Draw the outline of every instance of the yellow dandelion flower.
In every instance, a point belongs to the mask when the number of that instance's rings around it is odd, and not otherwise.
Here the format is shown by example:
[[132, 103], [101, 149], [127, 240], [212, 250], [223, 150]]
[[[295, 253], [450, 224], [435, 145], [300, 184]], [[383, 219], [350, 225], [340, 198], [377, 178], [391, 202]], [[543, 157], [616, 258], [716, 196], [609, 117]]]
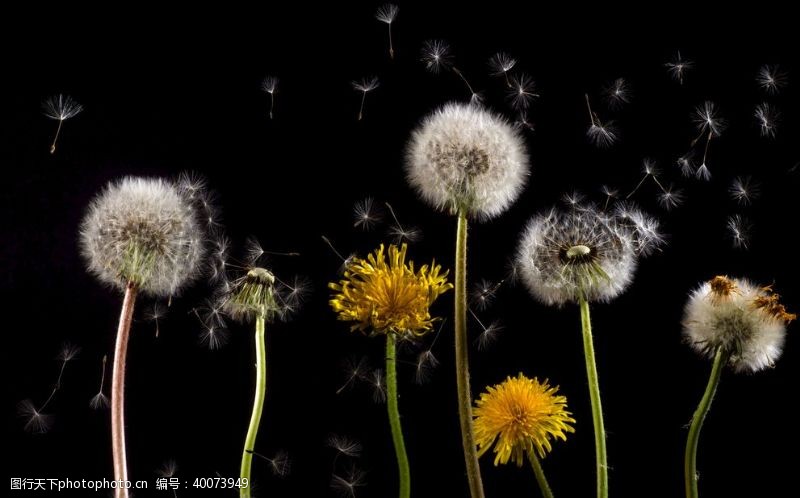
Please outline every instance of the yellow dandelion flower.
[[516, 378], [509, 377], [502, 383], [487, 389], [476, 403], [474, 414], [474, 429], [479, 456], [483, 455], [497, 440], [494, 447], [495, 457], [494, 464], [507, 463], [509, 458], [521, 467], [525, 452], [531, 453], [534, 449], [542, 459], [551, 449], [550, 439], [559, 438], [566, 441], [566, 432], [574, 432], [574, 428], [568, 424], [576, 422], [566, 410], [566, 396], [557, 395], [558, 388], [550, 386], [546, 380], [542, 384], [535, 378], [531, 380], [520, 373]]
[[330, 283], [329, 287], [334, 291], [330, 304], [340, 320], [356, 322], [350, 329], [364, 332], [408, 334], [420, 336], [431, 330], [433, 321], [429, 311], [431, 304], [443, 293], [453, 287], [447, 281], [447, 271], [441, 273], [441, 266], [434, 264], [421, 266], [415, 273], [413, 261], [406, 262], [407, 245], [403, 244], [400, 248], [391, 244], [388, 249], [388, 261], [383, 245], [365, 259], [355, 258], [347, 267], [342, 280], [338, 283]]

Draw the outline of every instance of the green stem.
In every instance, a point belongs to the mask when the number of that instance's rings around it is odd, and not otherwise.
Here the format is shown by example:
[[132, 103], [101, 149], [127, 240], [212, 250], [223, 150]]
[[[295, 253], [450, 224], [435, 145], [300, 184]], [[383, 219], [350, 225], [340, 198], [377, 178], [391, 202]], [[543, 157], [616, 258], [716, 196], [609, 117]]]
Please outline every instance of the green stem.
[[698, 479], [696, 465], [697, 450], [700, 432], [706, 416], [709, 410], [722, 374], [723, 368], [729, 356], [719, 347], [716, 352], [709, 380], [703, 396], [693, 416], [689, 431], [685, 453], [684, 471], [685, 473], [685, 492], [687, 498], [698, 498], [699, 494], [698, 489]]
[[[111, 432], [114, 479], [118, 481], [128, 480], [124, 411], [124, 405], [126, 361], [129, 338], [137, 294], [137, 288], [133, 282], [129, 282], [126, 287], [117, 333], [112, 373], [111, 402]], [[118, 488], [115, 492], [115, 498], [126, 498], [130, 495], [126, 488]]]
[[396, 336], [392, 333], [387, 333], [386, 350], [386, 373], [387, 395], [387, 407], [392, 436], [397, 460], [399, 475], [399, 498], [410, 498], [410, 475], [409, 464], [403, 437], [398, 406], [398, 399], [396, 365]]
[[481, 477], [473, 426], [472, 405], [469, 375], [467, 328], [467, 302], [466, 279], [467, 239], [468, 222], [464, 211], [460, 210], [458, 214], [455, 261], [455, 307], [454, 311], [455, 333], [455, 351], [457, 390], [462, 441], [471, 498], [483, 498], [484, 494]]
[[539, 459], [532, 451], [527, 451], [528, 458], [534, 471], [538, 483], [541, 491], [544, 498], [553, 498], [553, 494], [549, 486]]
[[598, 377], [593, 344], [591, 322], [589, 304], [582, 294], [579, 299], [584, 351], [594, 430], [597, 473], [597, 498], [608, 498], [608, 483], [606, 441]]
[[249, 426], [244, 446], [242, 457], [240, 477], [247, 480], [247, 486], [240, 488], [240, 498], [250, 498], [252, 485], [251, 474], [251, 469], [253, 453], [262, 413], [266, 390], [266, 358], [265, 335], [265, 318], [257, 315], [255, 334], [256, 356], [256, 386], [253, 407]]

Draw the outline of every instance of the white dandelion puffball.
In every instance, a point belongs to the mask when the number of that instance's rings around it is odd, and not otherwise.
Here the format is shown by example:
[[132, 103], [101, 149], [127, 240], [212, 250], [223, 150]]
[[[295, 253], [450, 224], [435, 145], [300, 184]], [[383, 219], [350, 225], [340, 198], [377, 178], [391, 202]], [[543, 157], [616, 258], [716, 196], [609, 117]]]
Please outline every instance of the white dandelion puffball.
[[544, 304], [560, 306], [570, 302], [578, 302], [582, 295], [587, 301], [606, 302], [616, 297], [626, 289], [632, 280], [639, 256], [647, 254], [662, 241], [657, 231], [658, 222], [637, 211], [629, 209], [625, 213], [637, 212], [637, 223], [630, 222], [630, 218], [616, 214], [612, 215], [599, 211], [592, 206], [577, 206], [570, 211], [561, 211], [554, 208], [546, 214], [536, 216], [530, 220], [521, 238], [516, 257], [516, 266], [519, 275], [533, 296]]
[[102, 281], [123, 290], [131, 282], [141, 291], [156, 296], [170, 296], [178, 292], [180, 288], [198, 276], [204, 251], [203, 243], [204, 235], [196, 210], [184, 189], [172, 182], [162, 179], [127, 177], [109, 184], [92, 202], [81, 226], [81, 248], [90, 272], [94, 274]]
[[728, 364], [738, 372], [757, 372], [773, 365], [781, 354], [785, 338], [786, 324], [795, 318], [778, 301], [779, 296], [773, 293], [770, 287], [757, 286], [746, 280], [718, 276], [692, 292], [684, 309], [683, 330], [684, 339], [700, 354], [713, 359], [719, 347], [728, 357]]
[[447, 210], [453, 214], [463, 209], [471, 218], [489, 219], [501, 214], [516, 200], [526, 183], [530, 170], [523, 137], [506, 120], [478, 106], [452, 103], [446, 105], [429, 115], [413, 133], [407, 148], [406, 169], [407, 180], [424, 201], [438, 209]]

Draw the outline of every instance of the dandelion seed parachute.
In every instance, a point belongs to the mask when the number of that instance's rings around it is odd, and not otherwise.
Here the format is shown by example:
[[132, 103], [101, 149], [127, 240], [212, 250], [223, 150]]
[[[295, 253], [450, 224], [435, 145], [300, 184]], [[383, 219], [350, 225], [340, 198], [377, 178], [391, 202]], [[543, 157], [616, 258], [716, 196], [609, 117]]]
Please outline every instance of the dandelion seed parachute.
[[451, 103], [444, 106], [427, 117], [413, 134], [407, 148], [406, 175], [408, 181], [424, 201], [438, 209], [449, 211], [452, 215], [463, 209], [473, 218], [488, 219], [495, 217], [507, 209], [519, 195], [526, 183], [529, 174], [528, 159], [523, 139], [515, 129], [504, 119], [486, 110], [469, 105]]
[[692, 292], [684, 310], [683, 333], [686, 340], [693, 349], [703, 356], [712, 359], [720, 347], [728, 358], [728, 363], [736, 372], [756, 372], [772, 366], [781, 355], [785, 338], [786, 324], [796, 318], [794, 314], [790, 314], [779, 302], [779, 296], [769, 287], [758, 286], [745, 279], [732, 279], [719, 275]]

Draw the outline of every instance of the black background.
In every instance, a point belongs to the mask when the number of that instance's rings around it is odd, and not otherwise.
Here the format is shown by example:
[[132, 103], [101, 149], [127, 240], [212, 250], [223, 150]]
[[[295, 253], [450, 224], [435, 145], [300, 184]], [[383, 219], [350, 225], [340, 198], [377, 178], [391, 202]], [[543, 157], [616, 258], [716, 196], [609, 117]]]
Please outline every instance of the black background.
[[[327, 234], [342, 253], [365, 253], [387, 239], [384, 225], [367, 234], [353, 228], [352, 205], [368, 195], [393, 204], [402, 223], [421, 227], [425, 238], [410, 249], [413, 259], [452, 265], [455, 220], [425, 207], [403, 181], [403, 145], [422, 116], [444, 102], [469, 97], [453, 73], [430, 75], [418, 59], [423, 40], [438, 37], [450, 42], [458, 65], [494, 109], [508, 114], [502, 79], [488, 76], [486, 61], [497, 50], [519, 57], [519, 69], [534, 76], [540, 96], [530, 113], [537, 130], [526, 134], [534, 171], [528, 188], [506, 215], [470, 229], [469, 279], [502, 279], [524, 221], [574, 188], [596, 197], [601, 183], [628, 191], [639, 181], [641, 158], [654, 157], [665, 170], [661, 178], [684, 186], [687, 201], [668, 214], [655, 203], [656, 187], [648, 181], [635, 199], [661, 219], [670, 241], [663, 251], [643, 261], [631, 288], [613, 303], [592, 308], [607, 429], [612, 496], [681, 496], [685, 428], [705, 385], [710, 365], [681, 344], [680, 319], [687, 292], [702, 280], [724, 273], [775, 284], [793, 310], [797, 310], [795, 219], [798, 178], [790, 170], [800, 159], [794, 145], [797, 128], [796, 46], [783, 41], [780, 12], [732, 21], [691, 11], [617, 12], [611, 8], [550, 12], [493, 2], [479, 7], [402, 5], [394, 28], [396, 60], [388, 60], [385, 27], [373, 18], [375, 5], [271, 7], [268, 11], [136, 12], [46, 13], [4, 17], [4, 100], [0, 129], [3, 172], [1, 268], [3, 331], [5, 477], [111, 478], [108, 411], [92, 412], [87, 403], [97, 389], [101, 357], [112, 350], [121, 297], [87, 274], [77, 248], [77, 229], [90, 199], [109, 181], [125, 175], [174, 176], [187, 169], [204, 175], [217, 196], [225, 228], [240, 256], [246, 236], [254, 236], [270, 251], [300, 251], [300, 258], [271, 258], [278, 276], [305, 275], [313, 282], [313, 294], [296, 320], [268, 327], [268, 396], [256, 450], [267, 455], [284, 448], [293, 457], [293, 472], [284, 480], [272, 477], [263, 461], [253, 465], [259, 496], [329, 496], [334, 453], [324, 445], [329, 433], [348, 435], [364, 443], [364, 455], [355, 463], [368, 473], [356, 496], [391, 496], [396, 493], [396, 470], [384, 405], [374, 404], [367, 385], [336, 395], [347, 374], [340, 364], [349, 357], [366, 356], [373, 366], [381, 365], [383, 341], [350, 334], [328, 308], [326, 283], [336, 278], [340, 262], [320, 239]], [[213, 353], [197, 343], [202, 327], [189, 312], [212, 292], [201, 284], [174, 301], [157, 340], [144, 315], [152, 301], [140, 301], [130, 347], [127, 392], [128, 453], [131, 478], [152, 480], [163, 461], [175, 458], [181, 478], [236, 476], [252, 399], [252, 332], [248, 326], [231, 325], [229, 345]], [[797, 344], [791, 329], [785, 353], [774, 369], [755, 375], [726, 374], [702, 435], [699, 461], [703, 496], [792, 496], [797, 458]], [[521, 286], [503, 286], [493, 307], [479, 315], [487, 322], [500, 318], [505, 328], [491, 349], [471, 352], [473, 393], [520, 371], [559, 384], [577, 420], [577, 432], [545, 459], [545, 469], [557, 496], [591, 496], [594, 486], [592, 434], [577, 308], [551, 309], [535, 303]], [[401, 408], [415, 496], [467, 496], [454, 393], [452, 328], [447, 324], [433, 351], [441, 362], [428, 385], [413, 384], [415, 352], [407, 351], [400, 372]], [[694, 136], [691, 111], [706, 98], [717, 102], [731, 126], [710, 150], [711, 183], [681, 179], [674, 164]], [[15, 408], [21, 399], [45, 400], [58, 373], [57, 351], [65, 339], [83, 347], [80, 356], [67, 366], [62, 389], [47, 409], [57, 417], [48, 435], [25, 434]], [[761, 139], [751, 113], [766, 96], [755, 83], [756, 70], [764, 63], [779, 63], [790, 72], [790, 86], [770, 100], [784, 112], [777, 140]], [[495, 467], [487, 455], [481, 465], [487, 496], [536, 496], [536, 483], [529, 468]], [[600, 116], [614, 116], [623, 134], [619, 145], [604, 151], [586, 142], [583, 93], [590, 92]], [[62, 92], [77, 98], [86, 111], [65, 123], [57, 154], [47, 153], [55, 124], [39, 112], [43, 98]], [[762, 195], [753, 207], [741, 209], [726, 194], [731, 178], [750, 173], [762, 184]], [[734, 250], [725, 230], [726, 217], [745, 213], [756, 226], [750, 251]], [[601, 103], [600, 90], [616, 78], [625, 76], [634, 91], [631, 104], [613, 114]], [[671, 80], [663, 65], [679, 50], [696, 64], [683, 87]], [[349, 81], [375, 73], [382, 85], [368, 96], [364, 121], [355, 121], [360, 97]], [[266, 74], [280, 76], [274, 121], [267, 119], [268, 98], [259, 88]], [[435, 304], [437, 315], [450, 315], [452, 292]], [[177, 496], [231, 494], [187, 490]], [[137, 496], [168, 496], [151, 490]]]

